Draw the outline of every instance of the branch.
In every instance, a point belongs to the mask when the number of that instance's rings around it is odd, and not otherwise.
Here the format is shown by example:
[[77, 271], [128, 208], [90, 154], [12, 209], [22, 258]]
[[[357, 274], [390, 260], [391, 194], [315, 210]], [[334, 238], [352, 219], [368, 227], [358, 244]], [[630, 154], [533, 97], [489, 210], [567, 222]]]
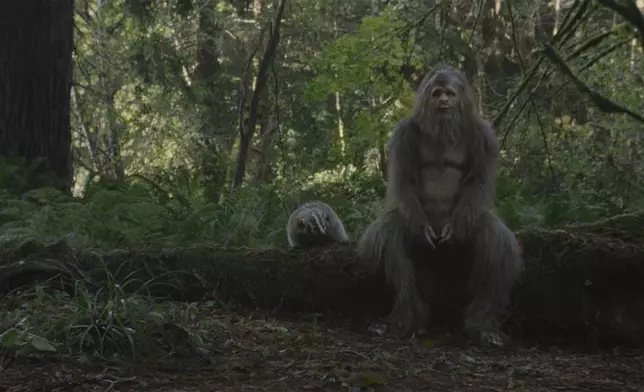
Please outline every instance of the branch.
[[528, 72], [524, 75], [522, 80], [520, 84], [515, 91], [507, 101], [505, 105], [492, 121], [494, 128], [498, 128], [499, 125], [507, 114], [512, 104], [515, 100], [527, 86], [529, 81], [530, 81], [543, 61], [543, 57], [539, 57]]
[[278, 135], [281, 138], [282, 133], [281, 128], [281, 111], [280, 100], [279, 79], [275, 67], [274, 63], [270, 65], [274, 81], [274, 88], [275, 102], [274, 107], [275, 105], [276, 120], [277, 124], [276, 124]]
[[[545, 130], [540, 116], [537, 110], [532, 93], [528, 95], [528, 100], [536, 116], [540, 131], [543, 141], [547, 159], [549, 171], [550, 171], [553, 183], [557, 182], [552, 163], [552, 158], [549, 147]], [[521, 55], [516, 36], [516, 27], [511, 5], [508, 2], [508, 10], [510, 17], [512, 29], [512, 36], [513, 44], [517, 53], [522, 70], [524, 75], [526, 72], [525, 64]], [[501, 145], [504, 146], [506, 140], [509, 132], [512, 128], [509, 126], [504, 135]]]
[[240, 147], [237, 154], [237, 158], [235, 166], [235, 172], [229, 190], [232, 195], [242, 183], [245, 176], [248, 148], [252, 141], [257, 123], [257, 118], [261, 94], [267, 82], [269, 66], [273, 63], [279, 42], [280, 36], [280, 28], [285, 7], [286, 0], [281, 0], [275, 19], [274, 27], [271, 30], [270, 26], [271, 33], [262, 58], [259, 65], [255, 86], [249, 107], [249, 111], [248, 120], [245, 124], [240, 121]]
[[[594, 10], [588, 11], [591, 1], [589, 0], [581, 0], [584, 2], [580, 4], [578, 0], [576, 0], [574, 5], [565, 16], [561, 28], [552, 39], [551, 42], [560, 46], [564, 45], [571, 38], [577, 27], [589, 18], [593, 11]], [[576, 8], [577, 4], [580, 7]]]
[[580, 92], [587, 94], [598, 108], [604, 112], [609, 113], [621, 113], [626, 114], [639, 122], [644, 123], [644, 118], [638, 114], [618, 104], [594, 91], [579, 79], [551, 45], [547, 44], [540, 50], [546, 58], [547, 58], [566, 76], [572, 81]]
[[644, 48], [644, 16], [634, 0], [623, 0], [627, 5], [622, 5], [617, 3], [612, 0], [596, 0], [601, 4], [617, 13], [634, 26], [638, 30], [642, 47]]
[[244, 111], [244, 107], [248, 90], [248, 77], [251, 64], [258, 49], [256, 47], [250, 55], [245, 65], [240, 82], [240, 98], [238, 106], [239, 132], [240, 137], [242, 137], [244, 132], [243, 127], [244, 123], [243, 118]]
[[261, 94], [266, 84], [268, 76], [268, 71], [269, 67], [273, 61], [276, 53], [280, 38], [280, 28], [285, 7], [286, 0], [281, 0], [275, 19], [275, 24], [265, 50], [264, 54], [260, 63], [254, 91], [251, 100], [249, 112], [249, 120], [247, 137], [252, 137], [254, 132], [258, 107]]

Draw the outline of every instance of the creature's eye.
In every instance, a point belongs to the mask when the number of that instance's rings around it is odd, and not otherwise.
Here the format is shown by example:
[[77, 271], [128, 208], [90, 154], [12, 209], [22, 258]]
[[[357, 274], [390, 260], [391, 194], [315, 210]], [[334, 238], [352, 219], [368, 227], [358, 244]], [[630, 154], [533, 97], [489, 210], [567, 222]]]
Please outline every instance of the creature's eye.
[[306, 225], [306, 224], [303, 220], [299, 219], [297, 222], [297, 228], [300, 229], [304, 229]]
[[455, 91], [451, 90], [447, 90], [446, 92], [448, 96], [454, 96], [456, 95]]
[[432, 94], [433, 97], [439, 97], [441, 95], [442, 91], [439, 89], [437, 89], [433, 91]]

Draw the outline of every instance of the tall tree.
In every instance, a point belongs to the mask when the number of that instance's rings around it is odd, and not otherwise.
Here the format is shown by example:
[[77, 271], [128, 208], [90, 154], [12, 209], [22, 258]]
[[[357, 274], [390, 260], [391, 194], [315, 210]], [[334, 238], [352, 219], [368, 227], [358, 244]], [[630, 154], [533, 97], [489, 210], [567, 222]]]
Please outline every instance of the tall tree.
[[[230, 192], [234, 193], [241, 185], [245, 176], [249, 150], [254, 137], [258, 120], [262, 93], [267, 84], [269, 73], [269, 68], [275, 59], [280, 39], [280, 31], [286, 0], [281, 0], [278, 7], [274, 22], [270, 24], [268, 29], [269, 37], [262, 57], [259, 66], [255, 80], [254, 87], [251, 92], [247, 120], [241, 121], [239, 133], [239, 145], [232, 182], [230, 188]], [[244, 101], [239, 106], [244, 108]]]
[[56, 177], [58, 187], [68, 191], [71, 185], [72, 176], [70, 120], [70, 94], [72, 67], [73, 27], [73, 0], [30, 0], [25, 2], [11, 1], [3, 2], [0, 6], [0, 155], [8, 156], [17, 155], [33, 165], [42, 160], [36, 170], [41, 173], [50, 173]]

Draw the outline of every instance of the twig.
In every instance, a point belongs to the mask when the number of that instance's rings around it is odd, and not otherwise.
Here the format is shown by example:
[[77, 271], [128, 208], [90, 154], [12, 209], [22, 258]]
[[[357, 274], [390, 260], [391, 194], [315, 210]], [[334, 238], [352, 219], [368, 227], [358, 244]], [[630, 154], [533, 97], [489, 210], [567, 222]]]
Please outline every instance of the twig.
[[126, 378], [122, 378], [114, 376], [108, 375], [106, 376], [111, 377], [114, 379], [112, 380], [107, 379], [103, 379], [100, 381], [104, 381], [110, 384], [105, 390], [104, 388], [104, 392], [107, 392], [111, 390], [118, 384], [136, 381], [136, 377], [134, 376]]
[[518, 96], [526, 87], [528, 83], [538, 68], [541, 64], [544, 58], [541, 55], [535, 62], [529, 71], [524, 75], [522, 80], [520, 84], [515, 91], [507, 101], [502, 109], [492, 121], [494, 127], [497, 128], [503, 119], [507, 114], [511, 105]]
[[564, 18], [561, 29], [551, 38], [551, 43], [560, 47], [564, 45], [572, 36], [578, 26], [588, 19], [597, 8], [592, 9], [588, 11], [590, 4], [590, 0], [584, 0], [575, 11], [575, 7], [580, 2], [576, 2], [566, 15]]

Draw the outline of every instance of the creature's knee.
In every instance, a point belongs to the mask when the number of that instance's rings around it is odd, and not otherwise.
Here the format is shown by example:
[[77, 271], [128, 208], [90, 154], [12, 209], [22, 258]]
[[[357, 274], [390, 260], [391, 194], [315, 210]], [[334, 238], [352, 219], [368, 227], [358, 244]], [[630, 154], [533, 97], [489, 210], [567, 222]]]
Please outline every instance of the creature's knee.
[[403, 243], [404, 229], [402, 218], [398, 212], [389, 212], [380, 216], [366, 228], [356, 246], [356, 251], [361, 258], [370, 260], [377, 264], [390, 253], [400, 249]]
[[481, 218], [475, 231], [473, 241], [478, 253], [483, 256], [491, 262], [519, 265], [522, 263], [520, 247], [517, 239], [515, 233], [510, 230], [500, 218], [487, 211]]

